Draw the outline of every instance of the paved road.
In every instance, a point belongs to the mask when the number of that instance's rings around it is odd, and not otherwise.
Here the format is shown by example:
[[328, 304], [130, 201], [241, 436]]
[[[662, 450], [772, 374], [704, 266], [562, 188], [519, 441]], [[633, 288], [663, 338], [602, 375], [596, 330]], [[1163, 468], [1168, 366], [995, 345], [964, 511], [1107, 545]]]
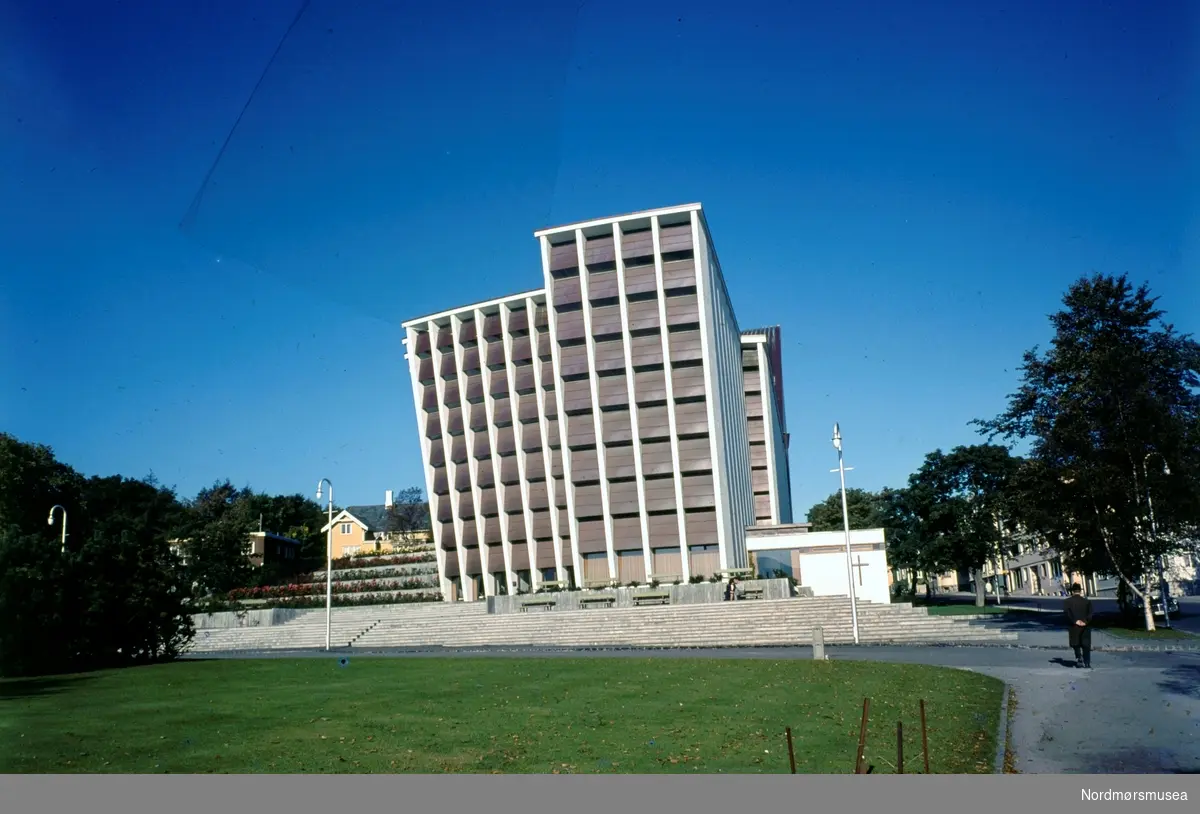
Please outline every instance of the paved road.
[[865, 648], [838, 650], [833, 658], [864, 658], [885, 661], [937, 664], [973, 670], [1005, 680], [1016, 690], [1017, 703], [1010, 736], [1017, 769], [1024, 773], [1200, 773], [1200, 653], [1096, 653], [1093, 658], [1094, 670], [1075, 670], [1070, 651], [988, 648], [939, 648], [935, 650], [896, 648]]
[[[1014, 647], [828, 647], [830, 659], [930, 664], [972, 670], [1002, 679], [1016, 690], [1018, 701], [1010, 734], [1017, 770], [1027, 773], [1200, 773], [1200, 653], [1096, 653], [1093, 671], [1074, 670], [1067, 647], [1055, 650]], [[502, 648], [344, 651], [328, 654], [318, 651], [235, 654], [211, 657], [379, 657], [492, 657], [601, 658], [624, 657], [812, 659], [811, 648], [803, 647], [668, 650], [574, 650], [551, 648]]]

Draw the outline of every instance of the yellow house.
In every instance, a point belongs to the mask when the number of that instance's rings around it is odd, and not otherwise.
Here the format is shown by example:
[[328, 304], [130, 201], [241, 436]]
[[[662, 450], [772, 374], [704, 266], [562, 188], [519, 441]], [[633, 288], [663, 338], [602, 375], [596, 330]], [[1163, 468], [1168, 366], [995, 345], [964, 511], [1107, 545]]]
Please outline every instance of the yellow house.
[[335, 515], [331, 523], [321, 529], [324, 533], [332, 528], [331, 541], [333, 559], [368, 553], [387, 553], [399, 547], [427, 544], [433, 539], [427, 523], [427, 512], [416, 518], [404, 511], [406, 507], [393, 504], [392, 493], [388, 490], [385, 505], [350, 506]]

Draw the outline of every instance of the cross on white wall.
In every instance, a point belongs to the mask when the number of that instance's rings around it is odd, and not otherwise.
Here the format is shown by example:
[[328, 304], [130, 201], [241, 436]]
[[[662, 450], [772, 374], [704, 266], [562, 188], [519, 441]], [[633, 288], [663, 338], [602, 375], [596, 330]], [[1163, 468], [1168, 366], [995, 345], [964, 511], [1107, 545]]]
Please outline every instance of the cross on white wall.
[[863, 586], [863, 581], [862, 568], [869, 567], [869, 563], [863, 563], [860, 554], [857, 558], [857, 562], [850, 567], [857, 569], [859, 586]]

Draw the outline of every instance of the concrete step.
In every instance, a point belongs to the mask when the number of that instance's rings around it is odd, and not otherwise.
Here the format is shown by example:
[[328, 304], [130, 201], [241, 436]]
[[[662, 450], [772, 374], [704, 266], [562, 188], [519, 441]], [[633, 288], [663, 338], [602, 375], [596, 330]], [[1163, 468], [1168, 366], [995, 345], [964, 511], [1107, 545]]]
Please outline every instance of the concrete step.
[[[757, 634], [725, 639], [700, 636], [640, 637], [581, 637], [555, 641], [538, 638], [497, 640], [493, 638], [453, 641], [416, 639], [392, 642], [350, 643], [335, 639], [331, 645], [340, 649], [350, 647], [365, 651], [385, 649], [435, 646], [457, 648], [509, 646], [515, 647], [688, 647], [809, 646], [810, 638]], [[860, 643], [871, 644], [899, 643], [952, 644], [1015, 642], [1018, 636], [1010, 633], [993, 636], [964, 635], [900, 634], [870, 634], [862, 632]], [[325, 645], [323, 639], [277, 642], [248, 642], [233, 646], [196, 648], [191, 652], [236, 652], [240, 650], [319, 649]], [[837, 636], [827, 636], [824, 641], [828, 645], [850, 644], [853, 640], [848, 632]]]
[[[595, 629], [649, 630], [666, 625], [675, 628], [694, 627], [702, 630], [712, 627], [708, 619], [621, 619], [603, 618], [599, 613], [587, 612], [591, 618], [582, 618], [558, 625], [550, 625], [551, 619], [525, 617], [501, 622], [486, 618], [474, 622], [471, 626], [491, 634], [529, 630], [545, 631], [559, 627], [567, 631], [582, 631]], [[396, 620], [363, 618], [359, 620], [339, 620], [333, 624], [334, 630], [352, 629], [362, 626], [373, 626], [372, 635], [385, 635], [394, 630], [454, 634], [464, 629], [463, 620]], [[727, 618], [720, 621], [734, 629], [783, 625], [790, 629], [801, 628], [810, 630], [817, 625], [829, 629], [850, 626], [849, 620], [837, 615], [779, 616], [763, 616], [747, 619]], [[219, 636], [223, 638], [289, 636], [308, 631], [323, 634], [325, 625], [321, 621], [313, 623], [280, 625], [276, 626], [220, 629], [202, 632], [205, 638]], [[918, 619], [882, 616], [860, 618], [860, 627], [876, 628], [896, 626], [908, 629], [987, 630], [986, 626], [942, 621], [928, 617]]]
[[[652, 628], [663, 624], [705, 626], [716, 619], [706, 615], [694, 618], [653, 615], [619, 617], [595, 611], [586, 611], [568, 620], [565, 613], [549, 617], [543, 613], [509, 617], [483, 617], [479, 619], [438, 619], [361, 617], [354, 619], [334, 619], [334, 627], [379, 623], [382, 631], [395, 627], [431, 630], [458, 630], [465, 624], [503, 630], [551, 628], [561, 626], [573, 629], [595, 627], [612, 627]], [[718, 620], [727, 625], [755, 624], [762, 625], [777, 621], [809, 628], [816, 625], [826, 626], [851, 623], [844, 615], [834, 613], [798, 614], [727, 615]], [[964, 622], [946, 620], [935, 617], [911, 617], [896, 615], [860, 615], [859, 626], [877, 626], [881, 624], [899, 624], [908, 626], [960, 628], [978, 628], [983, 626]], [[255, 626], [215, 629], [204, 632], [225, 635], [249, 634], [258, 635], [275, 631], [282, 633], [307, 629], [324, 630], [324, 619], [314, 619], [273, 626]]]
[[[676, 646], [725, 646], [786, 645], [805, 646], [813, 644], [810, 636], [763, 631], [739, 636], [717, 637], [702, 635], [623, 636], [583, 635], [568, 637], [473, 637], [454, 640], [417, 637], [388, 641], [384, 640], [358, 641], [354, 646], [361, 649], [382, 649], [432, 645], [450, 647], [495, 646]], [[968, 642], [1017, 641], [1017, 634], [985, 635], [949, 632], [884, 632], [860, 631], [860, 642], [870, 643], [914, 641], [929, 642]], [[824, 642], [828, 644], [846, 644], [854, 641], [848, 630], [824, 636]]]
[[[410, 640], [466, 641], [473, 639], [492, 641], [515, 640], [574, 640], [582, 637], [609, 636], [631, 639], [665, 636], [702, 635], [711, 638], [736, 638], [759, 633], [795, 637], [812, 637], [811, 628], [787, 624], [760, 625], [753, 630], [737, 629], [716, 634], [703, 627], [683, 628], [667, 628], [615, 629], [607, 627], [566, 629], [555, 631], [539, 630], [517, 631], [480, 631], [469, 633], [440, 631], [380, 632], [377, 624], [357, 628], [332, 630], [332, 638], [354, 638], [363, 642], [364, 646]], [[858, 628], [863, 635], [954, 635], [986, 638], [1002, 631], [962, 627], [917, 627], [898, 625], [873, 625]], [[268, 636], [215, 636], [197, 638], [197, 642], [227, 643], [283, 641], [308, 639], [324, 640], [323, 629]], [[821, 627], [826, 639], [840, 635], [850, 635], [851, 627], [828, 624]]]
[[[456, 622], [466, 617], [479, 617], [507, 624], [519, 624], [535, 620], [539, 625], [547, 619], [546, 613], [552, 613], [555, 620], [566, 621], [574, 616], [590, 619], [613, 618], [651, 618], [660, 619], [683, 618], [735, 618], [744, 617], [761, 618], [780, 612], [791, 614], [799, 612], [811, 617], [850, 616], [834, 604], [801, 603], [795, 599], [782, 601], [746, 603], [730, 607], [716, 606], [674, 606], [643, 608], [597, 609], [574, 611], [533, 611], [523, 614], [489, 615], [481, 609], [476, 612], [425, 610], [380, 610], [381, 605], [374, 608], [333, 608], [333, 618], [338, 621], [369, 619], [385, 619], [398, 622], [409, 620]], [[901, 618], [915, 620], [939, 620], [949, 622], [963, 622], [959, 617], [932, 617], [919, 610], [888, 611], [883, 607], [859, 609], [859, 619], [888, 618]], [[324, 623], [325, 611], [319, 608], [307, 610], [281, 626]]]
[[[352, 638], [356, 650], [439, 645], [457, 647], [498, 646], [663, 646], [686, 647], [786, 644], [811, 644], [812, 627], [822, 626], [826, 643], [834, 644], [852, 641], [848, 598], [827, 597], [724, 604], [541, 612], [488, 616], [485, 603], [442, 603], [435, 605], [381, 606], [334, 610], [336, 639]], [[860, 640], [869, 643], [1014, 641], [1017, 635], [970, 624], [958, 617], [930, 617], [925, 609], [899, 603], [892, 605], [864, 603], [859, 606]], [[324, 610], [318, 610], [274, 627], [228, 629], [197, 643], [195, 651], [322, 647], [324, 643]]]

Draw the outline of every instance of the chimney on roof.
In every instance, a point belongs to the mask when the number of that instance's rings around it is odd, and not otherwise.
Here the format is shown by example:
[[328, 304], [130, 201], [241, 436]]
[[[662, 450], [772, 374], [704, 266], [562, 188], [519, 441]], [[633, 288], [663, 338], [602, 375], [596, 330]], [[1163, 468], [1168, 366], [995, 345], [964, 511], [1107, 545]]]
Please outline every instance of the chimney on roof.
[[390, 509], [394, 506], [393, 494], [393, 490], [386, 490], [385, 495], [385, 508]]

